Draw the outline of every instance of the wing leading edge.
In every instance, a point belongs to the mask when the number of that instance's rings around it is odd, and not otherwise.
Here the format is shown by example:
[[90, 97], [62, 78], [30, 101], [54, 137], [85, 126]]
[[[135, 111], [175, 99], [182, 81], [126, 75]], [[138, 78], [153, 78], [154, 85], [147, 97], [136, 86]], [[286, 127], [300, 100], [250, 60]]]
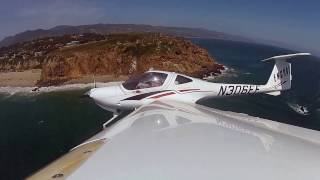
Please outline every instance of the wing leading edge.
[[[174, 102], [158, 102], [143, 106], [108, 128], [98, 134], [85, 143], [74, 148], [69, 154], [80, 149], [97, 142], [104, 141], [92, 154], [71, 173], [64, 176], [69, 179], [201, 179], [311, 179], [319, 178], [320, 162], [320, 136], [319, 132], [237, 113], [227, 112], [209, 108], [197, 104], [192, 105]], [[38, 173], [44, 172], [52, 173], [45, 168]], [[45, 177], [53, 177], [54, 173], [49, 175]], [[52, 171], [57, 174], [64, 172]]]

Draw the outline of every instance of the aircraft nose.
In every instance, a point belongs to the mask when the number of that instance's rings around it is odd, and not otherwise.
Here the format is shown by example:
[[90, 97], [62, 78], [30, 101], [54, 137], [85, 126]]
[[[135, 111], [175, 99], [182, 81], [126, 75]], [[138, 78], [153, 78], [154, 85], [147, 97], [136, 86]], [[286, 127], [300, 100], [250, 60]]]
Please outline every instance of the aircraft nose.
[[111, 86], [109, 87], [95, 88], [90, 90], [87, 95], [94, 100], [96, 104], [105, 109], [111, 111], [115, 112], [116, 110], [120, 108], [120, 103], [119, 103], [124, 93], [121, 91], [120, 87], [115, 86]]
[[113, 96], [113, 94], [109, 92], [107, 91], [109, 90], [103, 90], [103, 91], [99, 88], [95, 88], [91, 89], [88, 93], [88, 96], [94, 100], [99, 100], [105, 98], [103, 97], [108, 97]]
[[88, 93], [88, 96], [93, 99], [106, 98], [118, 96], [122, 94], [123, 94], [120, 89], [120, 88], [113, 86], [110, 87], [96, 88], [91, 89]]

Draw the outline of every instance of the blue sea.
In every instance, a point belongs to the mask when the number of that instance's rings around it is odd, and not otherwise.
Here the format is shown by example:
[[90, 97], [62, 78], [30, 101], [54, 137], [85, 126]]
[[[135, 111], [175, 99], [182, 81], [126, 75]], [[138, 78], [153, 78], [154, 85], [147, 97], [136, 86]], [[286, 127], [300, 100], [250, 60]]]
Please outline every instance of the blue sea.
[[[293, 75], [292, 87], [290, 90], [283, 93], [279, 96], [273, 96], [262, 94], [251, 96], [230, 97], [221, 99], [211, 99], [200, 103], [202, 104], [219, 109], [244, 113], [254, 116], [270, 119], [276, 121], [316, 130], [320, 130], [320, 59], [311, 55], [310, 57], [301, 57], [291, 60], [292, 66], [292, 77]], [[201, 39], [193, 41], [210, 52], [218, 61], [228, 67], [231, 71], [226, 76], [213, 81], [217, 82], [238, 83], [266, 84], [274, 64], [270, 63], [261, 62], [261, 60], [272, 56], [297, 52], [270, 46], [249, 43], [225, 41], [221, 40], [209, 40]], [[307, 116], [298, 114], [295, 110], [297, 105], [302, 106], [310, 112]]]
[[[0, 94], [0, 161], [1, 179], [22, 179], [65, 153], [71, 148], [77, 145], [101, 130], [103, 123], [111, 117], [111, 113], [104, 111], [89, 100], [78, 98], [87, 90], [83, 89], [77, 91], [44, 93], [39, 95], [19, 94], [10, 95], [6, 94]], [[243, 113], [316, 130], [320, 130], [320, 60], [313, 56], [292, 60], [292, 72], [293, 76], [292, 89], [276, 97], [262, 94], [251, 96], [231, 97], [201, 101], [200, 104], [219, 109]], [[293, 53], [293, 51], [270, 46], [240, 42], [206, 39], [190, 39], [195, 43], [204, 48], [220, 63], [228, 66], [228, 71], [223, 75], [213, 80], [213, 82], [242, 83], [264, 84], [268, 79], [274, 64], [261, 62], [261, 60], [275, 55]], [[297, 105], [305, 107], [309, 111], [309, 115], [301, 115], [294, 110]]]

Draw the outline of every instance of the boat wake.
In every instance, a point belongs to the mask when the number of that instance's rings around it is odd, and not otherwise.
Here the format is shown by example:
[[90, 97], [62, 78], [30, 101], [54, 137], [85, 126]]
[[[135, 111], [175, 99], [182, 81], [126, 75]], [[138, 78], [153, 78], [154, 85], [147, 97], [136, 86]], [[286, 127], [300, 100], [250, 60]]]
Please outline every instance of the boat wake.
[[305, 105], [300, 105], [295, 103], [291, 103], [289, 102], [287, 103], [290, 108], [297, 113], [301, 115], [307, 116], [305, 115], [310, 115], [310, 113], [309, 108]]

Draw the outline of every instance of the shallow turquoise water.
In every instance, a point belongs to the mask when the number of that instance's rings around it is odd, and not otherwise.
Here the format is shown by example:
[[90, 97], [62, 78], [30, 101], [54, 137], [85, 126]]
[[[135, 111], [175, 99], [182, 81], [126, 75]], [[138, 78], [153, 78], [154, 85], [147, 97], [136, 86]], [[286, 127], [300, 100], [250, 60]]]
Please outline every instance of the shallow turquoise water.
[[[81, 90], [77, 91], [48, 93], [35, 96], [34, 95], [18, 94], [11, 96], [0, 94], [0, 167], [2, 175], [1, 179], [20, 179], [28, 175], [66, 152], [70, 149], [96, 133], [102, 129], [102, 124], [111, 117], [111, 113], [104, 111], [98, 107], [90, 100], [78, 98], [87, 90]], [[309, 128], [320, 130], [320, 73], [318, 70], [320, 67], [320, 61], [312, 57], [293, 62], [292, 68], [294, 77], [292, 90], [285, 93], [279, 97], [274, 97], [266, 95], [258, 95], [247, 97], [235, 97], [219, 99], [211, 99], [203, 101], [200, 103], [208, 106], [226, 110], [245, 113], [256, 116]], [[275, 55], [287, 53], [291, 51], [272, 47], [260, 45], [236, 42], [217, 40], [193, 39], [192, 41], [207, 49], [210, 53], [214, 55], [218, 61], [233, 69], [231, 76], [227, 76], [219, 78], [213, 81], [219, 82], [242, 83], [258, 83], [262, 84], [267, 81], [273, 65], [260, 62], [259, 60]], [[288, 102], [293, 103], [305, 104], [311, 111], [311, 115], [307, 116], [302, 116], [294, 112], [287, 104]]]

